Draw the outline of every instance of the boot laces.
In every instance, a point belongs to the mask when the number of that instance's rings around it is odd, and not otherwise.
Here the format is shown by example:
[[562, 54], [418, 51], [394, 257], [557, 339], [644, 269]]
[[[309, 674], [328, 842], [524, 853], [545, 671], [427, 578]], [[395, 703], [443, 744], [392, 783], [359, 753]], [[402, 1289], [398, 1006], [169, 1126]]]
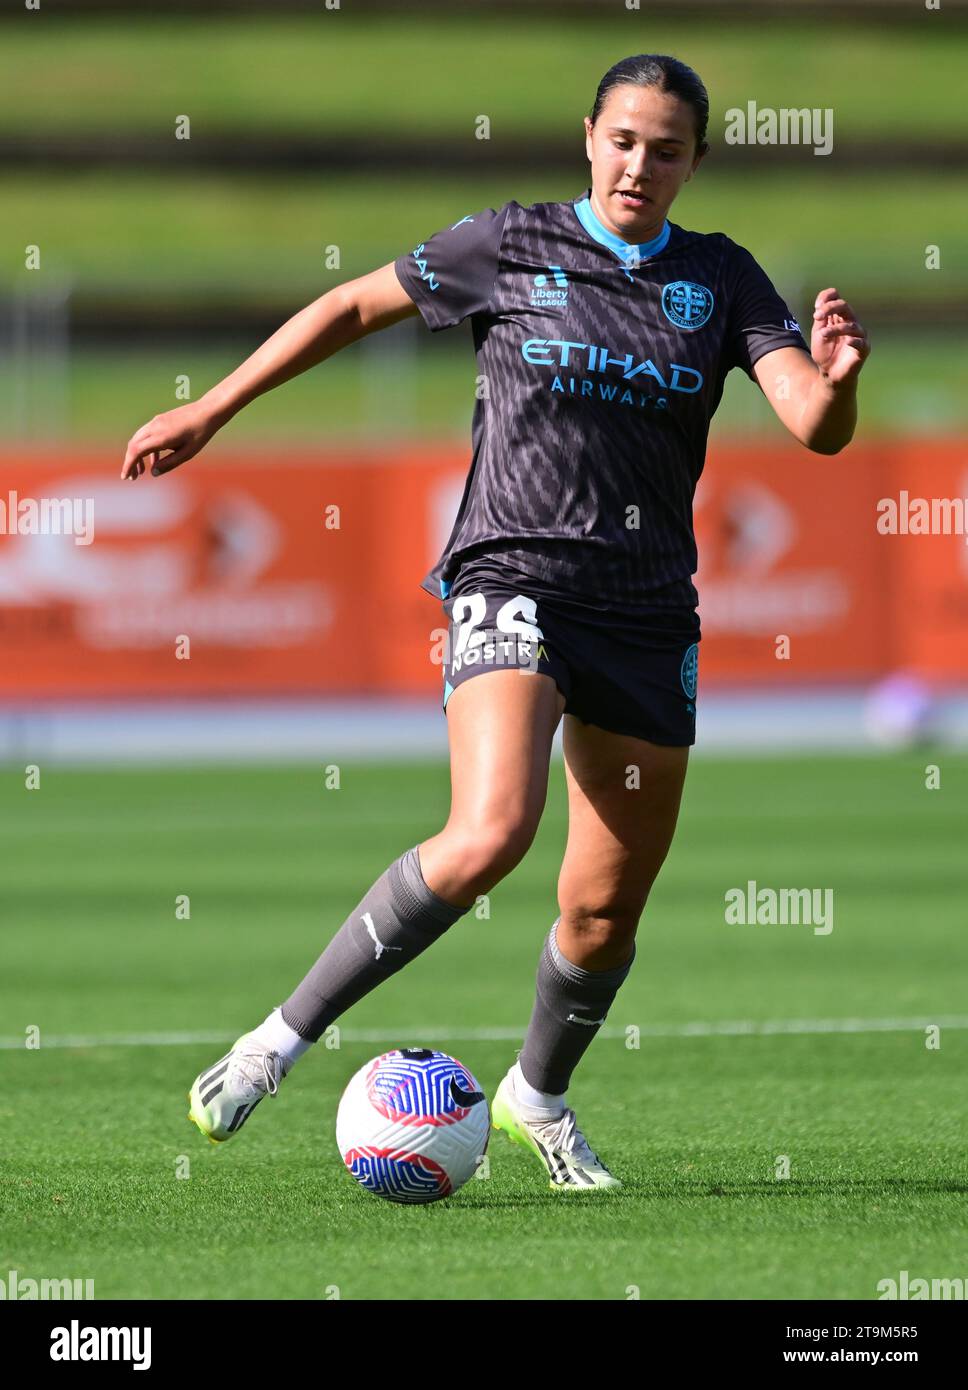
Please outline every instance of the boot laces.
[[248, 1044], [237, 1051], [235, 1061], [237, 1069], [248, 1082], [257, 1090], [272, 1096], [276, 1095], [284, 1072], [280, 1054], [274, 1051], [268, 1051], [256, 1044]]
[[598, 1161], [577, 1125], [574, 1109], [567, 1108], [559, 1119], [542, 1122], [534, 1126], [543, 1142], [554, 1151], [565, 1153], [580, 1161], [597, 1163]]

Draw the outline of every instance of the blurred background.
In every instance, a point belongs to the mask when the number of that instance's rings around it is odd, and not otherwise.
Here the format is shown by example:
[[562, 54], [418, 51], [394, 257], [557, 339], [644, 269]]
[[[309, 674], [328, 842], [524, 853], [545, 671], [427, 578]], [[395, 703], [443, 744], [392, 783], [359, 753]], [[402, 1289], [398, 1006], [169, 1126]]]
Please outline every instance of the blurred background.
[[[298, 309], [337, 284], [392, 260], [441, 227], [480, 207], [576, 197], [589, 183], [581, 123], [608, 66], [637, 51], [670, 51], [697, 69], [711, 93], [710, 156], [672, 210], [680, 225], [725, 233], [751, 250], [805, 323], [817, 290], [833, 283], [850, 297], [875, 344], [861, 383], [861, 422], [854, 445], [835, 459], [810, 454], [791, 441], [745, 375], [730, 374], [697, 498], [701, 602], [700, 749], [968, 740], [968, 553], [964, 534], [883, 536], [876, 527], [879, 498], [968, 497], [964, 331], [968, 315], [968, 115], [963, 100], [966, 10], [867, 0], [844, 4], [676, 3], [637, 10], [607, 3], [286, 5], [86, 3], [46, 0], [41, 11], [6, 11], [0, 27], [6, 77], [0, 89], [0, 499], [75, 497], [93, 505], [95, 540], [0, 533], [0, 624], [9, 658], [0, 671], [0, 757], [300, 757], [320, 751], [389, 754], [446, 748], [439, 667], [430, 658], [442, 611], [418, 586], [449, 532], [469, 461], [475, 372], [469, 324], [432, 336], [418, 318], [363, 342], [251, 405], [190, 465], [162, 481], [123, 486], [117, 478], [127, 438], [151, 416], [202, 395]], [[746, 106], [832, 110], [833, 149], [725, 143], [725, 111]]]
[[[24, 500], [93, 503], [94, 541], [0, 529], [0, 1132], [0, 1270], [96, 1278], [98, 1297], [317, 1297], [333, 1278], [352, 1296], [561, 1297], [565, 1248], [589, 1297], [737, 1298], [871, 1298], [885, 1275], [960, 1272], [965, 1252], [965, 1061], [965, 844], [968, 724], [968, 548], [963, 534], [879, 535], [879, 500], [968, 496], [964, 328], [968, 315], [966, 15], [955, 0], [782, 3], [373, 3], [177, 3], [44, 0], [39, 11], [11, 4], [0, 19], [0, 504], [7, 522]], [[435, 640], [442, 609], [418, 585], [449, 532], [468, 465], [476, 370], [469, 324], [432, 336], [418, 319], [364, 341], [244, 409], [199, 458], [162, 480], [118, 481], [127, 439], [152, 416], [203, 394], [302, 306], [481, 207], [575, 198], [589, 185], [581, 127], [602, 74], [622, 56], [666, 50], [695, 66], [711, 92], [710, 154], [672, 211], [681, 226], [726, 233], [755, 254], [801, 319], [826, 285], [844, 290], [873, 337], [855, 443], [831, 459], [796, 446], [746, 376], [730, 374], [697, 497], [702, 615], [698, 742], [674, 847], [650, 897], [638, 964], [574, 1083], [575, 1106], [629, 1187], [619, 1220], [549, 1210], [523, 1155], [495, 1141], [493, 1179], [414, 1221], [347, 1196], [331, 1130], [341, 1087], [379, 1046], [444, 1044], [470, 1066], [490, 1095], [521, 1042], [569, 825], [560, 763], [532, 850], [459, 929], [339, 1020], [339, 1050], [319, 1049], [227, 1156], [188, 1133], [183, 1096], [194, 1075], [283, 998], [387, 863], [441, 827], [449, 779]], [[833, 150], [725, 143], [725, 111], [746, 105], [833, 110]], [[834, 893], [836, 926], [735, 924], [724, 918], [724, 894], [742, 884]], [[774, 1155], [793, 1155], [793, 1182], [775, 1182]], [[199, 1181], [170, 1180], [184, 1147]]]

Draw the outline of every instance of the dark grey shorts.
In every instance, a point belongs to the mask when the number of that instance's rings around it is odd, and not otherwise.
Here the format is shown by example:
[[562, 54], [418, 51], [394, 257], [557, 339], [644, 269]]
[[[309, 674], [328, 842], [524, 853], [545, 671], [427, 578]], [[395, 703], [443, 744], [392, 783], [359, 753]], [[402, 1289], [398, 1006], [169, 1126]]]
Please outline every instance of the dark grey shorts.
[[562, 598], [530, 597], [525, 590], [487, 578], [475, 581], [472, 573], [459, 575], [443, 606], [449, 624], [444, 666], [444, 709], [453, 690], [468, 680], [495, 670], [514, 669], [551, 675], [566, 701], [565, 712], [607, 731], [629, 735], [660, 745], [683, 746], [695, 743], [699, 626], [694, 609], [662, 609], [640, 616], [598, 614]]

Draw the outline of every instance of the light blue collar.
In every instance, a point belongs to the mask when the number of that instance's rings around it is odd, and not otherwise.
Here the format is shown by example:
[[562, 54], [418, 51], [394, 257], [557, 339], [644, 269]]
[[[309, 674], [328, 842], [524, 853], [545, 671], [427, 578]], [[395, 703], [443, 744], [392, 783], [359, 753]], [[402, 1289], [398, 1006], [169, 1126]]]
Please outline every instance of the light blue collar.
[[597, 216], [592, 208], [589, 195], [574, 203], [577, 217], [588, 234], [597, 241], [610, 249], [626, 267], [632, 259], [639, 263], [663, 250], [670, 239], [671, 229], [667, 219], [659, 234], [650, 242], [636, 245], [625, 241], [607, 229]]

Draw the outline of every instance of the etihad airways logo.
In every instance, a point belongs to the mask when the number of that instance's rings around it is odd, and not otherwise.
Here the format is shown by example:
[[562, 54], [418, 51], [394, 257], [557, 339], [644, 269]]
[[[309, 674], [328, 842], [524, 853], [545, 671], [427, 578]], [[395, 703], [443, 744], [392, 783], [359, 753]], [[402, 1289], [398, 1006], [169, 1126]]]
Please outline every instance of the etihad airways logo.
[[680, 364], [670, 363], [663, 373], [650, 358], [636, 362], [632, 354], [612, 355], [612, 350], [606, 347], [563, 340], [530, 339], [521, 346], [522, 355], [529, 363], [574, 371], [581, 370], [587, 373], [608, 373], [617, 371], [623, 380], [641, 385], [650, 380], [663, 390], [694, 394], [702, 388], [704, 378], [700, 372]]

